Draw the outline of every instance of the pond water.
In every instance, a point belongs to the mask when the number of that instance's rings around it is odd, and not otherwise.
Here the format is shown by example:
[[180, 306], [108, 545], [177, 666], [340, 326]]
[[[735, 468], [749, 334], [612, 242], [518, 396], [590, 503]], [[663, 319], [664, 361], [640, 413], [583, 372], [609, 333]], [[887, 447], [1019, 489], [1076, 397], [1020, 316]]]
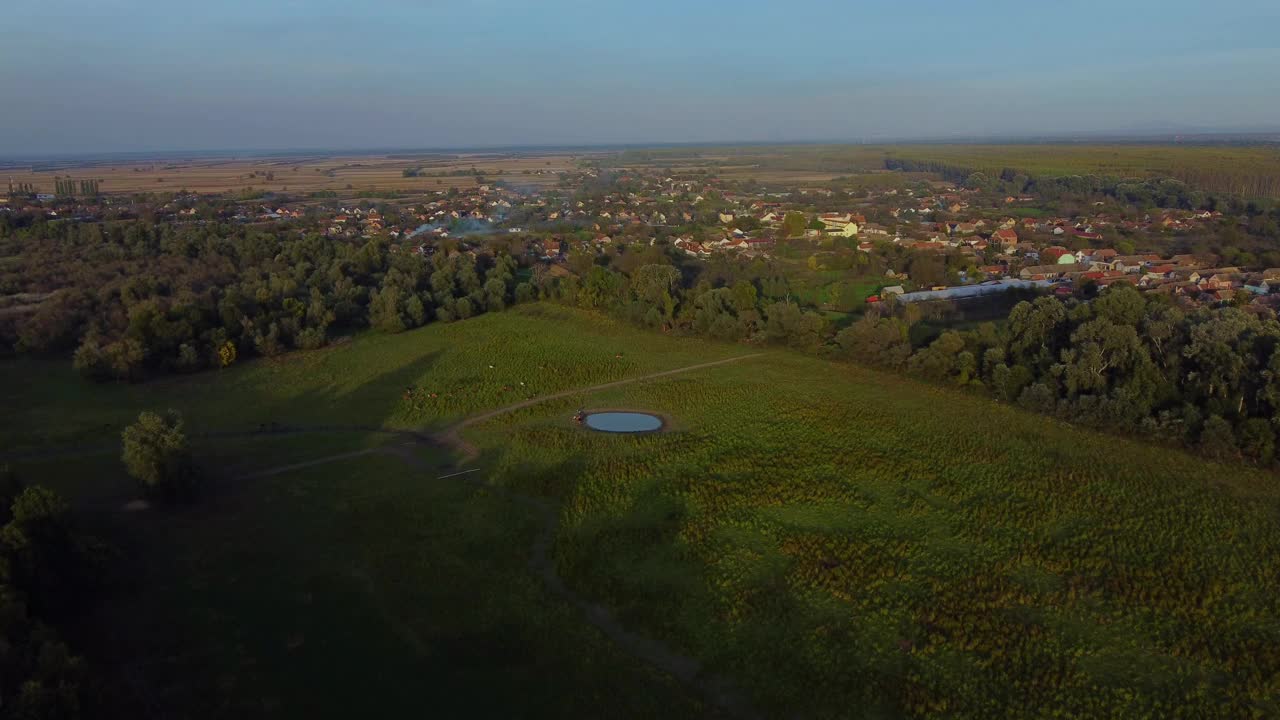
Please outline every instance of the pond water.
[[588, 414], [585, 419], [585, 425], [597, 431], [620, 433], [647, 432], [654, 431], [661, 429], [663, 422], [661, 418], [650, 414], [630, 412], [603, 412]]

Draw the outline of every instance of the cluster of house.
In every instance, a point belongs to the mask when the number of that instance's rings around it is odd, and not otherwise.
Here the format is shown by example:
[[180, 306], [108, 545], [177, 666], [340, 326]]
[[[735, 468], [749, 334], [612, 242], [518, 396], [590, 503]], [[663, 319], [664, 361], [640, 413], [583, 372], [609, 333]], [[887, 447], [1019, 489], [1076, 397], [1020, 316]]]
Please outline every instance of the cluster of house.
[[1017, 276], [1024, 280], [1046, 280], [1071, 285], [1091, 281], [1102, 287], [1123, 281], [1144, 290], [1186, 297], [1203, 302], [1231, 300], [1239, 291], [1257, 295], [1267, 295], [1280, 288], [1280, 267], [1250, 272], [1234, 266], [1216, 267], [1216, 259], [1187, 255], [1175, 255], [1169, 258], [1152, 255], [1119, 256], [1111, 249], [1077, 251], [1061, 255], [1055, 264], [1023, 267]]
[[136, 203], [123, 198], [97, 197], [58, 203], [55, 196], [43, 193], [34, 196], [34, 203], [28, 198], [0, 196], [0, 213], [11, 215], [21, 214], [53, 220], [101, 221], [129, 216], [130, 212], [136, 210]]
[[384, 218], [378, 210], [372, 208], [366, 209], [358, 207], [348, 208], [342, 207], [338, 213], [329, 218], [329, 225], [326, 234], [331, 237], [340, 237], [353, 238], [358, 236], [363, 237], [369, 237], [384, 230]]
[[698, 242], [689, 237], [678, 237], [673, 241], [673, 245], [686, 254], [696, 257], [707, 257], [717, 252], [732, 251], [745, 253], [749, 256], [768, 256], [767, 249], [775, 243], [774, 239], [767, 237], [749, 237], [741, 231], [734, 231], [730, 235], [713, 240]]
[[[964, 277], [966, 286], [997, 280], [1065, 284], [1092, 281], [1102, 285], [1126, 281], [1144, 289], [1210, 299], [1227, 299], [1237, 292], [1269, 294], [1272, 283], [1280, 284], [1280, 271], [1246, 272], [1190, 256], [1121, 255], [1113, 249], [1089, 249], [1103, 244], [1105, 232], [1183, 232], [1221, 221], [1220, 212], [1168, 211], [1139, 216], [1109, 215], [1101, 209], [1077, 218], [1012, 217], [1031, 213], [1014, 207], [1036, 200], [1028, 195], [993, 198], [943, 183], [861, 192], [824, 188], [798, 188], [782, 192], [726, 183], [713, 177], [674, 176], [665, 171], [625, 171], [602, 191], [592, 191], [602, 172], [589, 168], [565, 175], [561, 189], [527, 194], [499, 186], [481, 185], [472, 190], [428, 193], [426, 198], [382, 202], [336, 207], [316, 199], [262, 200], [216, 199], [210, 216], [210, 197], [179, 193], [147, 208], [155, 217], [180, 222], [203, 222], [207, 218], [245, 222], [304, 221], [333, 238], [351, 239], [385, 236], [423, 252], [436, 239], [482, 232], [521, 232], [510, 217], [541, 231], [526, 240], [528, 254], [554, 263], [564, 257], [571, 242], [599, 250], [619, 241], [653, 243], [654, 228], [698, 227], [696, 234], [686, 232], [672, 241], [679, 252], [703, 259], [723, 252], [766, 257], [780, 237], [845, 238], [869, 254], [887, 244], [917, 252], [957, 252], [969, 255], [981, 272]], [[8, 201], [0, 210], [44, 213], [47, 217], [98, 220], [141, 215], [138, 198], [103, 196], [74, 202]], [[788, 222], [788, 214], [803, 211], [803, 229]], [[577, 240], [554, 234], [563, 228], [574, 228]]]

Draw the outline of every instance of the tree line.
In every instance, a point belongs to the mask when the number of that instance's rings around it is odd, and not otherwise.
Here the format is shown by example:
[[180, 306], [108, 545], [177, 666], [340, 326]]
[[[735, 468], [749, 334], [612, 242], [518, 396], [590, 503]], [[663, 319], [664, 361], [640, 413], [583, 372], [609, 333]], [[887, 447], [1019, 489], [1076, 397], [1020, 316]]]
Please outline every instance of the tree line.
[[790, 300], [786, 280], [758, 262], [751, 265], [707, 267], [688, 285], [678, 267], [651, 263], [626, 272], [595, 264], [581, 277], [556, 278], [539, 284], [541, 296], [593, 310], [605, 311], [642, 326], [724, 340], [778, 344], [972, 390], [1024, 408], [1096, 427], [1112, 429], [1196, 448], [1219, 459], [1245, 458], [1266, 466], [1276, 462], [1276, 418], [1280, 413], [1280, 325], [1273, 312], [1233, 306], [1184, 310], [1161, 296], [1146, 295], [1125, 284], [1064, 299], [1044, 295], [1015, 304], [1005, 324], [985, 323], [970, 331], [945, 330], [933, 340], [913, 345], [911, 327], [922, 319], [919, 306], [887, 305], [871, 307], [861, 319], [838, 331], [817, 313]]
[[907, 338], [909, 321], [899, 316], [870, 314], [835, 337], [840, 354], [851, 359], [945, 383], [982, 390], [1000, 400], [1095, 427], [1114, 429], [1199, 448], [1208, 455], [1223, 459], [1244, 456], [1266, 466], [1275, 462], [1275, 417], [1280, 407], [1280, 325], [1273, 315], [1230, 306], [1187, 311], [1157, 297], [1144, 295], [1128, 285], [1117, 285], [1090, 300], [1042, 297], [1015, 305], [1004, 328], [989, 324], [967, 331], [946, 331], [925, 347], [912, 347]]
[[446, 241], [430, 259], [380, 238], [346, 243], [288, 229], [269, 230], [233, 225], [182, 226], [137, 221], [102, 224], [41, 224], [0, 232], [0, 249], [19, 260], [0, 273], [0, 293], [54, 293], [32, 313], [0, 316], [0, 347], [14, 352], [71, 354], [76, 369], [95, 380], [138, 380], [158, 374], [224, 367], [250, 356], [274, 356], [290, 350], [319, 348], [341, 335], [370, 327], [395, 333], [431, 322], [460, 320], [534, 297], [530, 287], [519, 288], [516, 262], [510, 255], [475, 253]]
[[97, 195], [99, 192], [100, 181], [95, 179], [87, 180], [77, 180], [70, 178], [59, 178], [55, 180], [55, 193], [60, 196], [91, 195]]
[[1036, 175], [1014, 168], [1002, 168], [998, 174], [941, 161], [888, 157], [884, 161], [885, 169], [909, 172], [925, 172], [938, 174], [948, 180], [976, 190], [995, 191], [1016, 195], [1031, 194], [1050, 200], [1080, 199], [1099, 196], [1138, 206], [1190, 210], [1213, 210], [1230, 214], [1262, 215], [1276, 210], [1272, 202], [1261, 198], [1272, 196], [1272, 192], [1251, 192], [1272, 187], [1263, 181], [1221, 185], [1202, 181], [1211, 174], [1189, 171], [1184, 176], [1142, 179], [1087, 174], [1058, 176]]

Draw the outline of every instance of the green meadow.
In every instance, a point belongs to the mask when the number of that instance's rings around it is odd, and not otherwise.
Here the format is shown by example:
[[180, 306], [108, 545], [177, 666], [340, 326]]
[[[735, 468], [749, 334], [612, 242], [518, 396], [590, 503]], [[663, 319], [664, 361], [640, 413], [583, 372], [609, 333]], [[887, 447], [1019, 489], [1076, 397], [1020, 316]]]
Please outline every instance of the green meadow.
[[[1273, 474], [1075, 427], [960, 392], [782, 350], [665, 337], [580, 311], [539, 304], [392, 336], [366, 335], [327, 350], [134, 386], [94, 386], [76, 379], [65, 362], [8, 364], [0, 381], [5, 407], [0, 436], [22, 478], [66, 491], [114, 547], [118, 576], [94, 625], [82, 638], [90, 658], [119, 673], [134, 702], [167, 717], [391, 716], [690, 717], [720, 713], [813, 718], [1275, 717], [1280, 710], [1280, 492]], [[131, 490], [112, 445], [139, 409], [182, 409], [210, 486], [193, 507], [121, 512]], [[482, 451], [466, 476], [438, 479], [453, 470], [446, 450], [375, 430], [442, 429], [463, 417], [527, 399], [761, 351], [760, 357], [534, 404], [468, 427], [464, 437]], [[670, 419], [665, 433], [621, 437], [583, 430], [568, 419], [576, 407], [649, 409]], [[692, 678], [602, 630], [597, 604], [629, 633], [699, 665]], [[376, 452], [251, 480], [254, 471], [365, 449]], [[569, 596], [538, 570], [537, 547], [547, 541], [546, 556]], [[271, 424], [324, 432], [238, 434]]]
[[100, 661], [121, 675], [139, 711], [166, 718], [265, 717], [316, 718], [387, 717], [593, 717], [604, 711], [625, 718], [716, 716], [716, 711], [669, 676], [629, 656], [581, 618], [579, 610], [549, 591], [529, 564], [530, 550], [545, 527], [541, 517], [498, 493], [463, 483], [440, 481], [396, 457], [366, 456], [262, 479], [218, 492], [195, 508], [115, 517], [112, 536], [137, 564], [119, 561], [130, 587], [115, 590], [100, 616], [111, 637], [100, 639]]
[[[137, 384], [91, 384], [80, 380], [67, 361], [7, 361], [0, 382], [0, 399], [11, 412], [0, 414], [0, 448], [32, 452], [73, 443], [87, 448], [118, 443], [120, 430], [143, 409], [172, 408], [182, 411], [193, 433], [213, 433], [255, 430], [262, 424], [392, 428], [441, 427], [470, 413], [537, 396], [741, 354], [738, 347], [647, 334], [604, 318], [552, 305], [525, 306], [478, 321], [455, 323], [400, 335], [367, 334], [323, 350], [293, 354], [185, 377], [168, 377]], [[404, 402], [407, 389], [414, 389], [414, 402]]]

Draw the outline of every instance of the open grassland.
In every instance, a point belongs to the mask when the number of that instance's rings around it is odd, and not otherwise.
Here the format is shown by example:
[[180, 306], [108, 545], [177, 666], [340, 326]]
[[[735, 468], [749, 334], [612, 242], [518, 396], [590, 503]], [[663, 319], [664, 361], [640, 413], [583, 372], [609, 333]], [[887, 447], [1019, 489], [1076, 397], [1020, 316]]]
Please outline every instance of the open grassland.
[[1082, 430], [982, 400], [867, 371], [781, 353], [708, 372], [633, 386], [590, 398], [589, 406], [647, 408], [675, 419], [672, 433], [623, 438], [580, 431], [563, 420], [571, 403], [500, 419], [474, 431], [497, 481], [563, 498], [562, 526], [556, 545], [561, 571], [577, 586], [617, 607], [622, 617], [740, 680], [761, 707], [779, 716], [848, 717], [849, 708], [867, 708], [867, 715], [951, 718], [1100, 717], [1273, 717], [1280, 711], [1280, 568], [1271, 560], [1280, 549], [1280, 496], [1276, 476]]
[[[453, 155], [401, 155], [223, 158], [191, 158], [160, 161], [72, 164], [22, 167], [0, 171], [0, 177], [18, 183], [31, 183], [38, 192], [54, 192], [55, 177], [83, 180], [98, 179], [103, 194], [186, 191], [204, 193], [238, 192], [250, 187], [257, 190], [302, 194], [319, 191], [333, 191], [341, 194], [359, 191], [386, 191], [423, 192], [459, 187], [464, 189], [501, 180], [519, 188], [539, 188], [556, 185], [559, 173], [574, 168], [580, 156], [568, 153], [527, 155], [489, 154], [476, 153]], [[419, 170], [418, 177], [403, 177], [404, 170]], [[478, 182], [473, 170], [484, 176]]]
[[546, 587], [529, 564], [530, 549], [544, 528], [541, 517], [491, 491], [452, 481], [438, 481], [398, 459], [374, 455], [225, 488], [198, 507], [178, 512], [119, 515], [113, 537], [129, 539], [121, 550], [137, 562], [121, 581], [136, 589], [119, 590], [101, 614], [113, 669], [126, 679], [142, 713], [165, 718], [540, 717], [694, 718], [716, 715], [671, 678], [626, 655]]
[[144, 409], [174, 408], [182, 411], [194, 433], [212, 433], [254, 430], [263, 425], [400, 428], [439, 427], [473, 412], [555, 392], [742, 354], [735, 346], [643, 333], [606, 318], [556, 306], [539, 304], [395, 336], [367, 333], [350, 342], [309, 353], [296, 353], [190, 377], [171, 377], [145, 383], [94, 385], [79, 379], [66, 360], [7, 362], [0, 374], [0, 405], [21, 411], [0, 414], [0, 447], [11, 453], [74, 444], [80, 447], [117, 443], [120, 431]]
[[[508, 499], [507, 490], [548, 499], [558, 520], [550, 558], [572, 591], [612, 608], [620, 622], [727, 677], [767, 716], [966, 718], [1080, 717], [1276, 717], [1280, 709], [1280, 486], [1275, 475], [1072, 427], [952, 390], [773, 349], [761, 357], [528, 406], [472, 426], [464, 434], [483, 451], [473, 476], [491, 487], [435, 479], [448, 460], [440, 451], [417, 449], [414, 461], [373, 454], [249, 481], [223, 480], [193, 509], [130, 514], [103, 510], [101, 521], [133, 571], [101, 617], [133, 688], [166, 717], [406, 715], [432, 708], [440, 715], [598, 716], [681, 717], [709, 711], [691, 692], [606, 640], [532, 572], [527, 560], [540, 531], [538, 512]], [[662, 337], [579, 311], [539, 304], [394, 336], [368, 335], [329, 350], [138, 386], [94, 386], [76, 381], [64, 364], [6, 364], [0, 441], [19, 449], [110, 442], [141, 407], [178, 407], [196, 432], [234, 430], [262, 423], [442, 428], [463, 417], [541, 395], [757, 352], [752, 348]], [[409, 452], [398, 439], [358, 431], [304, 436], [212, 437], [199, 441], [198, 454], [222, 476], [370, 447]], [[23, 459], [22, 477], [86, 495], [128, 485], [114, 456]], [[665, 433], [615, 437], [575, 427], [568, 416], [578, 407], [650, 409], [671, 419]]]

